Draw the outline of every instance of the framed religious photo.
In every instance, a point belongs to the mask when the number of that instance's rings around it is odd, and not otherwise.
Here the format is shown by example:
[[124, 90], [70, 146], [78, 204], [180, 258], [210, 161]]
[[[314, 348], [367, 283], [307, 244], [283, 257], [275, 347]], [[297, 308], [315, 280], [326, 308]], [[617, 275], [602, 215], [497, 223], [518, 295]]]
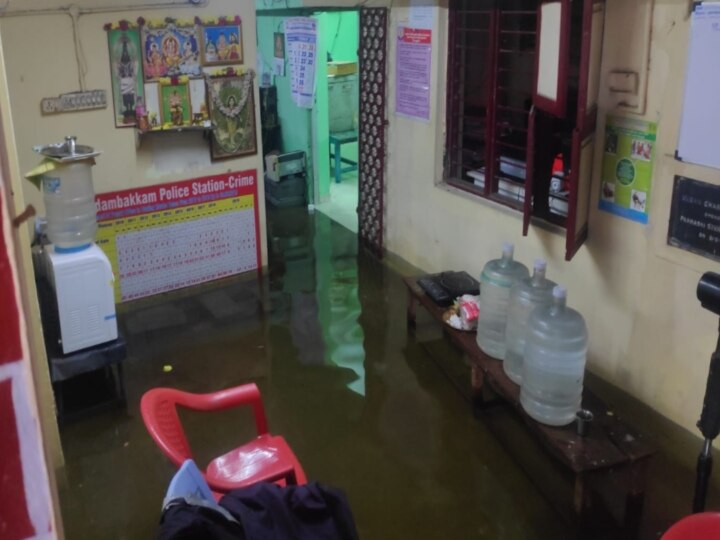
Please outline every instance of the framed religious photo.
[[159, 89], [159, 104], [162, 127], [184, 126], [192, 124], [192, 111], [190, 97], [190, 90], [188, 82], [173, 84], [165, 84], [160, 80]]
[[242, 32], [240, 19], [237, 16], [231, 24], [222, 19], [220, 23], [215, 25], [200, 25], [201, 63], [204, 65], [216, 65], [239, 64], [243, 62]]
[[273, 60], [272, 70], [275, 76], [285, 76], [285, 33], [276, 32], [274, 33]]
[[160, 78], [166, 77], [189, 76], [200, 76], [202, 72], [199, 59], [200, 51], [197, 34], [194, 26], [176, 26], [171, 20], [162, 26], [150, 26], [143, 23], [140, 27], [144, 77], [146, 82], [156, 81]]
[[111, 83], [113, 99], [115, 123], [115, 127], [128, 127], [136, 125], [136, 108], [142, 105], [144, 93], [142, 70], [142, 56], [139, 32], [137, 28], [130, 28], [126, 23], [117, 28], [106, 27], [107, 31], [111, 74]]
[[257, 148], [254, 101], [254, 71], [239, 75], [207, 78], [207, 93], [210, 119], [212, 123], [211, 156], [213, 160], [233, 158], [257, 153]]
[[285, 33], [275, 32], [274, 35], [274, 58], [283, 59], [285, 58]]

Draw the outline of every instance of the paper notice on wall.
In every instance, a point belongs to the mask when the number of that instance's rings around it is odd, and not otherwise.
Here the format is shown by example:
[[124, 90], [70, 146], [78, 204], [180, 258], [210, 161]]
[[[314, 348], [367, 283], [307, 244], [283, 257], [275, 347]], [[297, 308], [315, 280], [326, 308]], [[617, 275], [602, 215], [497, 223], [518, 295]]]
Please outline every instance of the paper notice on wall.
[[225, 277], [258, 268], [260, 260], [259, 221], [257, 197], [257, 174], [255, 169], [96, 195], [98, 225], [97, 243], [110, 260], [115, 278], [115, 297], [117, 302], [123, 302]]
[[408, 22], [408, 26], [412, 28], [423, 29], [432, 29], [434, 22], [434, 9], [433, 0], [411, 0], [410, 5]]
[[273, 72], [275, 76], [285, 76], [285, 59], [281, 58], [273, 57]]
[[396, 93], [395, 108], [396, 114], [425, 121], [430, 121], [431, 56], [432, 52], [432, 30], [399, 26], [398, 31], [396, 54]]
[[642, 223], [648, 223], [651, 190], [657, 128], [657, 124], [634, 118], [607, 116], [599, 208], [608, 212]]
[[290, 74], [291, 98], [301, 108], [312, 108], [314, 100], [317, 33], [317, 22], [314, 18], [299, 17], [287, 19], [284, 24], [286, 45], [285, 50], [287, 57]]

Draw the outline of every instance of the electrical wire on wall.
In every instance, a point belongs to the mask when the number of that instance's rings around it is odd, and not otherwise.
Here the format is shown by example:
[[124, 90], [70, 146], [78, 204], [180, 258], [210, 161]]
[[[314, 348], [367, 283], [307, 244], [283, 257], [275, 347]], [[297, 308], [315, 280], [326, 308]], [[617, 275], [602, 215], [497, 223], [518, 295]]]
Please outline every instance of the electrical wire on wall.
[[79, 33], [79, 18], [83, 15], [89, 15], [103, 13], [112, 13], [138, 10], [142, 11], [172, 8], [200, 8], [208, 5], [211, 0], [178, 0], [159, 3], [141, 3], [109, 6], [103, 7], [82, 8], [74, 4], [55, 8], [22, 9], [14, 10], [9, 9], [11, 0], [6, 0], [4, 5], [0, 9], [0, 18], [45, 15], [68, 15], [71, 20], [75, 57], [78, 70], [78, 84], [81, 91], [86, 91], [85, 77], [87, 73], [87, 63]]

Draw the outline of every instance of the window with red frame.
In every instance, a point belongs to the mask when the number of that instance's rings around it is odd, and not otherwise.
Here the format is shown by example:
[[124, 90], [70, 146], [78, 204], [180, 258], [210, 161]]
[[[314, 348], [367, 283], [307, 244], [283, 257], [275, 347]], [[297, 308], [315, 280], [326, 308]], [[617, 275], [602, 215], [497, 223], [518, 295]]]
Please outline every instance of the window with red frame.
[[447, 135], [445, 157], [445, 181], [449, 184], [524, 212], [524, 233], [532, 223], [546, 222], [567, 230], [567, 259], [571, 258], [587, 237], [587, 222], [597, 108], [596, 102], [604, 17], [604, 0], [450, 0], [447, 82]]

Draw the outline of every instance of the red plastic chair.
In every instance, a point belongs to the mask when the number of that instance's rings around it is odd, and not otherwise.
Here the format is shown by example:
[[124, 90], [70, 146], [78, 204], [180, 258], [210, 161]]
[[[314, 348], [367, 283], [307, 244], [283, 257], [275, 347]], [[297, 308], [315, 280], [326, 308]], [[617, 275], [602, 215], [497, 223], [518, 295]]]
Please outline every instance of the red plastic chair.
[[177, 406], [197, 411], [209, 412], [223, 410], [242, 405], [252, 405], [258, 436], [251, 441], [211, 461], [203, 474], [212, 491], [226, 492], [263, 481], [285, 484], [305, 484], [307, 479], [298, 460], [283, 437], [268, 434], [267, 422], [259, 390], [254, 383], [241, 386], [208, 394], [194, 394], [167, 388], [152, 389], [143, 395], [141, 402], [141, 412], [146, 427], [155, 442], [167, 457], [179, 468], [186, 459], [193, 459], [191, 451], [177, 412]]
[[720, 540], [720, 513], [716, 512], [707, 512], [690, 515], [684, 518], [676, 523], [662, 536], [661, 540]]

